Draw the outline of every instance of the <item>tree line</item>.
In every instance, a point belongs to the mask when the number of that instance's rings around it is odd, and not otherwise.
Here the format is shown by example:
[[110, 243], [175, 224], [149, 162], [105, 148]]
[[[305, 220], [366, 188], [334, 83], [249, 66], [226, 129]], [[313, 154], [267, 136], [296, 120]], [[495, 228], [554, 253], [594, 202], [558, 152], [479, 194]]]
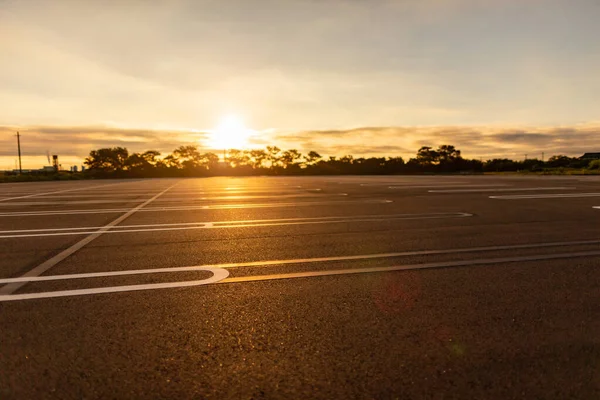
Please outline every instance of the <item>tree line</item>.
[[220, 161], [219, 156], [212, 152], [201, 152], [197, 146], [188, 145], [179, 147], [169, 154], [163, 157], [160, 152], [153, 150], [131, 153], [124, 147], [103, 148], [91, 151], [84, 163], [87, 167], [86, 174], [97, 177], [167, 177], [190, 176], [245, 175], [301, 175], [374, 174], [465, 173], [536, 171], [559, 168], [600, 169], [600, 160], [592, 161], [560, 155], [552, 156], [546, 161], [531, 159], [520, 161], [505, 159], [480, 160], [462, 158], [461, 151], [450, 145], [442, 145], [436, 148], [424, 146], [419, 149], [414, 157], [406, 161], [401, 157], [354, 157], [350, 155], [339, 157], [332, 156], [325, 158], [313, 150], [304, 155], [295, 149], [283, 150], [275, 146], [268, 146], [264, 149], [244, 150], [231, 149], [226, 152], [225, 161]]

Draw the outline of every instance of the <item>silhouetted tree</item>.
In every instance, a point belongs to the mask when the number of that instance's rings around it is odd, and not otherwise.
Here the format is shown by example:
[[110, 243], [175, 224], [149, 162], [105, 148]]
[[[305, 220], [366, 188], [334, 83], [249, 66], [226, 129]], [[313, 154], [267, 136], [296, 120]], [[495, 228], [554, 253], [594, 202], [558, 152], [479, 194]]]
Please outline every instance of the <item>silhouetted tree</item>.
[[[201, 153], [195, 145], [183, 145], [161, 159], [160, 152], [153, 150], [129, 154], [128, 150], [122, 147], [104, 148], [91, 151], [85, 162], [89, 174], [99, 177], [204, 176], [228, 174], [247, 175], [270, 174], [274, 175], [283, 174], [295, 175], [310, 174], [326, 175], [331, 174], [412, 174], [441, 172], [446, 173], [466, 172], [541, 171], [547, 168], [587, 168], [590, 161], [561, 155], [552, 156], [546, 163], [536, 159], [517, 161], [506, 159], [494, 159], [484, 162], [463, 158], [460, 151], [451, 145], [442, 145], [435, 149], [429, 146], [421, 147], [414, 158], [405, 163], [401, 157], [384, 157], [354, 158], [351, 154], [340, 157], [330, 156], [325, 160], [318, 152], [310, 151], [304, 157], [296, 148], [283, 151], [275, 146], [269, 146], [264, 150], [230, 150], [227, 160], [229, 167], [224, 167], [219, 164], [219, 157], [212, 152]], [[596, 162], [590, 168], [597, 168]]]
[[442, 145], [436, 150], [437, 155], [437, 159], [439, 163], [446, 162], [452, 162], [457, 160], [461, 158], [461, 152], [451, 145]]
[[177, 158], [177, 157], [172, 154], [167, 155], [162, 161], [164, 165], [168, 168], [173, 169], [177, 169], [181, 168], [181, 164]]
[[424, 146], [419, 149], [417, 153], [416, 160], [420, 165], [424, 166], [428, 166], [439, 163], [439, 154], [429, 146]]
[[276, 146], [267, 146], [267, 158], [270, 163], [270, 166], [273, 167], [280, 166], [280, 160], [279, 153], [282, 151]]
[[297, 160], [301, 159], [302, 155], [301, 153], [294, 149], [284, 151], [280, 158], [279, 156], [279, 161], [281, 162], [283, 167], [287, 169], [289, 168], [293, 168], [294, 166], [298, 166], [296, 163]]
[[192, 145], [188, 145], [184, 146], [181, 146], [173, 151], [173, 155], [178, 161], [184, 170], [185, 169], [191, 170], [201, 165], [200, 164], [200, 154], [197, 147]]
[[570, 157], [563, 155], [555, 155], [550, 157], [546, 163], [546, 165], [552, 168], [568, 167], [573, 161], [574, 160]]
[[304, 155], [305, 163], [305, 164], [310, 166], [315, 164], [322, 158], [320, 154], [314, 151], [310, 151], [305, 157]]
[[249, 155], [245, 152], [235, 149], [231, 149], [228, 153], [227, 160], [232, 167], [236, 168], [242, 166], [248, 165], [250, 163], [250, 159]]
[[85, 159], [84, 163], [89, 169], [103, 171], [121, 171], [125, 169], [129, 154], [127, 149], [122, 147], [114, 147], [112, 148], [103, 148], [91, 151], [89, 156]]
[[149, 150], [141, 154], [141, 157], [149, 164], [155, 166], [158, 161], [160, 161], [158, 157], [162, 154], [158, 151], [154, 150]]
[[264, 150], [251, 150], [250, 153], [250, 157], [253, 169], [259, 169], [264, 167], [264, 163], [268, 156], [267, 152]]

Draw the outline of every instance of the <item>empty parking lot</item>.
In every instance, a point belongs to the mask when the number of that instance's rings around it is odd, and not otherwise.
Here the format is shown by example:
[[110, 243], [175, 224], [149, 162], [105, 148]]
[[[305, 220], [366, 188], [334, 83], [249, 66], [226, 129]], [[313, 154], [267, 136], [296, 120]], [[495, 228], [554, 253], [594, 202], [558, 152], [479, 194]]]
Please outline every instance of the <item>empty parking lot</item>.
[[184, 178], [180, 179], [22, 183], [0, 185], [0, 323], [3, 341], [0, 350], [0, 396], [7, 398], [165, 398], [597, 398], [600, 394], [599, 294], [600, 290], [600, 179], [593, 177], [447, 176]]

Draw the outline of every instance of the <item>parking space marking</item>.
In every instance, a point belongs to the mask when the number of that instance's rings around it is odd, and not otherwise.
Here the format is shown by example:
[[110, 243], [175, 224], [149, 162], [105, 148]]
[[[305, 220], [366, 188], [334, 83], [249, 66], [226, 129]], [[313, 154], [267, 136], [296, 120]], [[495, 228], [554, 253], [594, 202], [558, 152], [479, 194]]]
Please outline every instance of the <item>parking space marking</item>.
[[[491, 258], [399, 265], [380, 267], [352, 268], [264, 275], [249, 275], [230, 278], [228, 268], [251, 266], [265, 267], [271, 265], [300, 264], [346, 260], [356, 260], [372, 258], [388, 258], [398, 255], [410, 254], [411, 252], [353, 256], [328, 257], [308, 259], [283, 260], [230, 264], [151, 269], [123, 271], [116, 271], [50, 276], [43, 276], [24, 278], [15, 278], [1, 279], [0, 283], [13, 282], [12, 284], [23, 284], [30, 282], [65, 280], [147, 274], [198, 271], [207, 271], [213, 274], [210, 278], [200, 280], [151, 284], [99, 287], [94, 288], [18, 294], [8, 294], [0, 295], [0, 302], [99, 294], [134, 291], [196, 286], [214, 283], [219, 284], [289, 279], [315, 277], [400, 271], [488, 265], [521, 262], [589, 257], [600, 256], [600, 251], [577, 252]], [[465, 253], [469, 249], [457, 249]], [[498, 246], [508, 248], [512, 246]], [[454, 249], [447, 252], [456, 252]]]
[[[194, 195], [231, 194], [239, 195], [246, 194], [253, 194], [257, 193], [266, 194], [296, 194], [304, 192], [320, 192], [323, 190], [318, 188], [316, 189], [292, 190], [287, 189], [279, 190], [237, 191], [210, 191], [206, 190], [198, 191], [173, 191], [169, 193], [170, 196], [185, 195], [185, 196]], [[109, 197], [108, 198], [120, 196], [121, 197], [133, 197], [146, 196], [150, 194], [146, 191], [142, 192], [134, 192], [122, 191], [116, 192], [93, 193], [89, 193], [72, 195], [44, 195], [43, 199], [52, 199], [71, 198], [75, 197], [80, 198], [92, 197], [103, 198]]]
[[277, 226], [320, 224], [331, 224], [355, 222], [384, 222], [392, 220], [414, 220], [473, 217], [473, 214], [459, 212], [453, 213], [406, 214], [378, 215], [367, 215], [347, 217], [345, 216], [325, 217], [278, 219], [235, 221], [199, 222], [164, 224], [124, 225], [120, 226], [108, 225], [101, 227], [85, 227], [53, 228], [0, 231], [0, 239], [32, 237], [40, 237], [93, 234], [98, 235], [112, 233], [130, 233], [183, 230], [229, 228]]
[[528, 191], [534, 191], [557, 190], [573, 190], [577, 187], [534, 187], [532, 188], [499, 188], [477, 189], [446, 189], [438, 190], [436, 189], [432, 190], [428, 190], [428, 192], [433, 193], [467, 193], [490, 192], [505, 192]]
[[[348, 193], [322, 194], [311, 194], [280, 195], [274, 196], [225, 196], [203, 197], [164, 198], [156, 201], [157, 203], [162, 202], [180, 203], [202, 201], [228, 200], [230, 201], [250, 199], [267, 199], [271, 198], [275, 199], [286, 198], [294, 198], [335, 197], [348, 196]], [[10, 207], [21, 206], [52, 205], [73, 205], [96, 204], [125, 203], [138, 201], [135, 199], [100, 199], [98, 200], [85, 200], [63, 201], [31, 201], [3, 203], [0, 203], [0, 206]]]
[[236, 283], [245, 282], [301, 278], [340, 275], [375, 273], [410, 270], [431, 269], [457, 267], [485, 265], [547, 260], [576, 258], [600, 256], [600, 251], [565, 253], [528, 256], [521, 256], [485, 259], [454, 261], [433, 263], [401, 265], [385, 267], [373, 267], [350, 269], [331, 270], [265, 275], [260, 275], [236, 277], [229, 278], [219, 281], [218, 284]]
[[0, 278], [0, 284], [27, 282], [37, 282], [119, 276], [126, 275], [146, 274], [153, 272], [189, 272], [212, 268], [222, 268], [231, 269], [247, 267], [264, 267], [280, 265], [305, 264], [345, 261], [356, 261], [417, 256], [454, 254], [499, 251], [550, 248], [572, 246], [600, 245], [600, 240], [587, 240], [583, 241], [551, 242], [513, 245], [460, 248], [433, 250], [422, 250], [398, 252], [379, 253], [356, 255], [348, 255], [290, 259], [266, 260], [246, 262], [211, 264], [191, 266], [134, 270], [113, 271], [94, 273], [86, 273], [38, 276], [25, 276], [14, 278]]
[[[38, 276], [51, 268], [79, 250], [100, 236], [107, 231], [126, 219], [137, 211], [153, 201], [182, 181], [178, 181], [153, 197], [140, 204], [106, 225], [100, 228], [97, 231], [86, 233], [90, 235], [83, 239], [32, 269], [25, 273], [23, 276]], [[25, 283], [13, 283], [0, 288], [0, 295], [10, 295], [20, 288]]]
[[[361, 183], [357, 185], [364, 187], [369, 187], [386, 186], [391, 185], [400, 187], [405, 186], [434, 186], [438, 184], [452, 185], [456, 184], [460, 185], [464, 184], [468, 184], [464, 182], [459, 182], [437, 181], [432, 181], [424, 183], [414, 182], [404, 182], [392, 181], [388, 182], [368, 183]], [[339, 183], [344, 183], [343, 181]], [[359, 182], [355, 183], [356, 184]]]
[[[250, 203], [189, 206], [155, 207], [144, 207], [137, 212], [157, 212], [180, 211], [203, 210], [237, 209], [264, 208], [299, 207], [321, 205], [338, 205], [375, 204], [389, 204], [394, 202], [386, 199], [378, 200], [365, 199], [367, 200], [322, 201], [314, 202], [310, 201], [302, 202], [280, 203]], [[53, 210], [30, 211], [18, 212], [20, 211], [0, 213], [0, 217], [13, 217], [40, 216], [63, 215], [90, 214], [120, 213], [129, 211], [129, 209], [118, 208], [120, 209], [77, 209], [53, 211]]]
[[61, 193], [72, 192], [84, 190], [92, 190], [97, 187], [103, 187], [124, 184], [124, 182], [119, 182], [117, 183], [107, 184], [88, 187], [79, 188], [63, 190], [41, 193], [37, 193], [26, 195], [14, 197], [0, 199], [0, 203], [1, 202], [12, 200], [28, 198], [42, 196], [50, 194]]
[[429, 185], [425, 184], [423, 185], [409, 185], [389, 186], [388, 189], [407, 189], [430, 188], [464, 188], [487, 187], [504, 187], [511, 186], [513, 185], [501, 184], [457, 184], [453, 185], [451, 184], [447, 184], [439, 185], [435, 184]]
[[575, 198], [596, 197], [600, 197], [600, 193], [571, 193], [567, 194], [543, 194], [521, 195], [507, 195], [493, 196], [489, 196], [489, 198], [496, 199], [519, 200], [517, 199], [536, 199], [559, 198]]
[[[148, 290], [197, 286], [216, 283], [228, 277], [230, 272], [226, 269], [212, 268], [205, 268], [195, 270], [199, 272], [205, 271], [213, 273], [211, 277], [200, 280], [160, 283], [103, 287], [45, 292], [0, 295], [0, 302], [23, 300], [64, 297], [99, 294]], [[173, 272], [172, 271], [156, 270], [155, 271], [145, 272], [145, 274]], [[97, 274], [98, 278], [106, 275]]]

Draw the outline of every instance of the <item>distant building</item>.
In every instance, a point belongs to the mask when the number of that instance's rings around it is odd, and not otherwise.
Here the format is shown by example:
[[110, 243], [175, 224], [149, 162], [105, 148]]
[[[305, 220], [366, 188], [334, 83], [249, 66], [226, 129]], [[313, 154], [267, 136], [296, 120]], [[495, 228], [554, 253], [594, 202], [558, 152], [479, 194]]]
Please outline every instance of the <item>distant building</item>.
[[600, 152], [595, 152], [593, 153], [585, 153], [582, 157], [581, 155], [580, 159], [600, 159]]
[[41, 170], [41, 171], [46, 172], [55, 172], [55, 168], [52, 166], [44, 166]]

